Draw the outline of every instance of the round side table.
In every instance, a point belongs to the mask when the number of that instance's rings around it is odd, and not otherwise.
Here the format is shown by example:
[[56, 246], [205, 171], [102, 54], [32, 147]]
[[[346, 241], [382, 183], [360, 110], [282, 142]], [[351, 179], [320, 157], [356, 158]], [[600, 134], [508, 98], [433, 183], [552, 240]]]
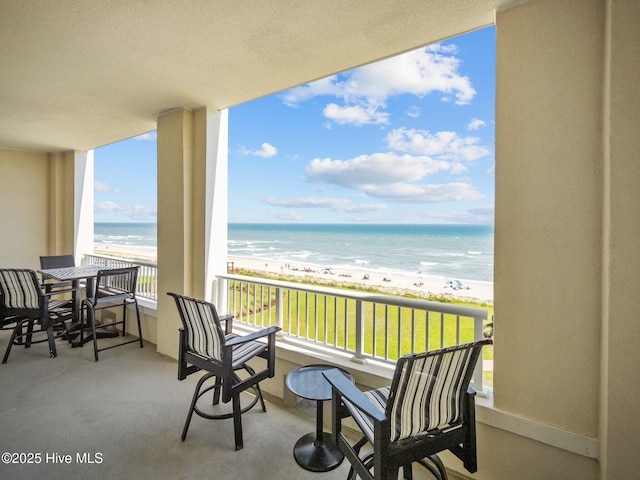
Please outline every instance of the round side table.
[[323, 431], [323, 401], [330, 400], [332, 395], [331, 387], [322, 374], [322, 372], [335, 368], [345, 375], [350, 381], [354, 381], [353, 377], [346, 370], [329, 365], [311, 365], [300, 367], [290, 372], [286, 378], [286, 384], [290, 391], [300, 397], [317, 402], [316, 420], [316, 431], [305, 435], [296, 442], [294, 449], [294, 457], [299, 466], [307, 470], [317, 472], [325, 472], [336, 468], [342, 463], [344, 456], [338, 449], [331, 438], [331, 434]]

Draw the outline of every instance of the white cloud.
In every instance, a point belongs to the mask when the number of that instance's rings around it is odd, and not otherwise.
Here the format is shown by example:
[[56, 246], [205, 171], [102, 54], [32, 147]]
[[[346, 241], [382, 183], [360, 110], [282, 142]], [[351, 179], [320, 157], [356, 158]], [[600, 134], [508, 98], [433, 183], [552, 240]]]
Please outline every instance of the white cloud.
[[273, 217], [283, 221], [300, 221], [302, 218], [297, 212], [289, 210], [285, 211], [281, 211], [271, 214]]
[[341, 211], [352, 213], [366, 213], [377, 212], [389, 208], [384, 204], [364, 204], [362, 205], [351, 205], [344, 207]]
[[449, 163], [432, 159], [426, 156], [398, 155], [392, 152], [391, 153], [378, 153], [371, 155], [362, 155], [347, 161], [316, 158], [309, 163], [306, 169], [306, 173], [310, 180], [340, 185], [344, 187], [362, 189], [368, 185], [387, 184], [401, 182], [412, 182], [420, 180], [424, 177], [450, 168]]
[[97, 192], [119, 192], [119, 190], [111, 187], [105, 183], [97, 181], [95, 181], [94, 184], [94, 191]]
[[474, 118], [470, 121], [470, 122], [467, 127], [468, 130], [477, 130], [481, 127], [482, 127], [486, 126], [486, 122], [480, 119]]
[[270, 158], [276, 155], [277, 153], [277, 149], [272, 145], [268, 143], [263, 143], [260, 150], [252, 152], [253, 155], [258, 156], [265, 158]]
[[420, 108], [416, 106], [413, 106], [409, 108], [406, 113], [407, 115], [408, 116], [412, 118], [418, 118], [420, 115]]
[[478, 145], [480, 138], [476, 137], [461, 137], [456, 132], [445, 131], [432, 134], [427, 130], [407, 129], [405, 127], [392, 130], [386, 137], [386, 142], [391, 149], [419, 155], [437, 156], [439, 159], [455, 161], [472, 161], [486, 156], [491, 153], [488, 148]]
[[412, 220], [428, 221], [433, 223], [454, 224], [492, 224], [494, 221], [494, 211], [492, 207], [483, 207], [485, 208], [471, 209], [464, 211], [440, 211], [431, 208], [414, 214]]
[[109, 212], [116, 211], [121, 207], [119, 205], [113, 202], [107, 201], [103, 202], [100, 202], [96, 203], [95, 207], [96, 211], [105, 211]]
[[341, 96], [341, 89], [335, 81], [338, 79], [338, 75], [334, 75], [308, 84], [293, 88], [282, 95], [282, 100], [284, 104], [291, 107], [295, 107], [300, 103], [311, 98], [322, 95], [326, 95]]
[[468, 104], [474, 97], [476, 93], [469, 78], [459, 73], [460, 60], [454, 55], [458, 52], [455, 46], [432, 45], [355, 69], [347, 73], [336, 75], [292, 89], [281, 96], [285, 104], [293, 107], [304, 101], [317, 96], [328, 95], [342, 99], [344, 105], [325, 108], [325, 116], [341, 123], [351, 123], [362, 124], [363, 116], [346, 109], [353, 108], [360, 113], [369, 112], [376, 112], [376, 116], [369, 116], [370, 123], [381, 123], [380, 110], [386, 107], [386, 99], [392, 96], [411, 94], [421, 97], [434, 93], [439, 93], [448, 99], [453, 98], [456, 104]]
[[249, 156], [247, 155], [258, 156], [264, 158], [271, 158], [277, 154], [277, 148], [270, 144], [265, 142], [261, 146], [261, 150], [252, 150], [248, 148], [243, 146], [239, 147], [238, 154], [242, 156]]
[[130, 205], [122, 205], [109, 201], [96, 203], [95, 208], [96, 214], [100, 215], [102, 213], [110, 214], [125, 219], [139, 221], [151, 221], [157, 219], [157, 209], [155, 208], [136, 204]]
[[361, 155], [348, 160], [336, 160], [329, 158], [316, 158], [307, 165], [305, 172], [309, 180], [331, 184], [360, 191], [369, 197], [382, 199], [386, 201], [410, 203], [428, 203], [448, 201], [473, 200], [485, 197], [468, 182], [456, 182], [441, 184], [424, 181], [428, 177], [443, 172], [453, 175], [459, 175], [467, 170], [465, 163], [490, 154], [487, 148], [477, 145], [479, 140], [474, 137], [460, 137], [454, 132], [439, 132], [435, 134], [424, 131], [401, 128], [392, 131], [386, 139], [390, 147], [408, 153], [400, 154], [395, 152], [377, 153], [370, 155]]
[[472, 185], [465, 183], [431, 184], [423, 184], [395, 183], [397, 184], [377, 185], [372, 185], [368, 186], [363, 189], [369, 196], [382, 199], [388, 201], [406, 203], [432, 203], [450, 201], [472, 200], [484, 198]]
[[341, 199], [329, 197], [306, 197], [289, 199], [281, 198], [271, 198], [264, 199], [269, 205], [293, 208], [330, 208], [335, 209], [342, 205], [349, 203], [349, 199]]
[[156, 140], [157, 138], [157, 131], [152, 131], [147, 133], [139, 135], [135, 137], [134, 136], [134, 140], [141, 141], [149, 141]]
[[334, 103], [329, 103], [323, 111], [325, 117], [339, 124], [354, 124], [358, 126], [368, 124], [384, 124], [388, 123], [389, 114], [385, 112], [381, 112], [373, 105], [362, 105], [346, 106], [342, 107]]
[[493, 218], [495, 214], [495, 210], [494, 206], [486, 206], [482, 207], [479, 207], [471, 209], [468, 210], [469, 213], [475, 216], [482, 217], [488, 217]]
[[335, 212], [358, 213], [379, 211], [388, 207], [383, 204], [367, 204], [355, 205], [348, 199], [329, 197], [310, 197], [288, 198], [271, 198], [264, 199], [268, 205], [290, 208], [322, 208], [329, 209]]

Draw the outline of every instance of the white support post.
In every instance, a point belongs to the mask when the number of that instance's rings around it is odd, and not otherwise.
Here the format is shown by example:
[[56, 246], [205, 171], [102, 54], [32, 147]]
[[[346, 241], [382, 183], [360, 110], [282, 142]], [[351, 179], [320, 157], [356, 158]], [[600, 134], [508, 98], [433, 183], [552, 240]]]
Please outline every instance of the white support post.
[[[228, 180], [228, 110], [212, 111], [206, 110], [206, 186], [205, 265], [205, 295], [209, 296], [206, 300], [211, 301], [214, 291], [214, 282], [217, 274], [226, 273], [227, 258]], [[227, 310], [227, 296], [217, 291], [217, 308], [221, 313]]]
[[93, 253], [94, 235], [94, 153], [92, 149], [89, 151], [74, 151], [74, 158], [74, 255], [77, 265], [81, 262], [83, 255]]

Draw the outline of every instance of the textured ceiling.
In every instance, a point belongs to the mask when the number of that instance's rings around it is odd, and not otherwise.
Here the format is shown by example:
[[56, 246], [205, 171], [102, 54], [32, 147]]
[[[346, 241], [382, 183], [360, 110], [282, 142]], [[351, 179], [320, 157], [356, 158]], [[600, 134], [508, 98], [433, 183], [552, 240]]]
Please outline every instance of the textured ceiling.
[[97, 1], [59, 0], [47, 2], [32, 0], [0, 0], [0, 147], [40, 151], [87, 150], [155, 129], [157, 115], [173, 108], [207, 106], [216, 109], [225, 108], [491, 24], [496, 10], [514, 2], [510, 0], [214, 0], [109, 0]]

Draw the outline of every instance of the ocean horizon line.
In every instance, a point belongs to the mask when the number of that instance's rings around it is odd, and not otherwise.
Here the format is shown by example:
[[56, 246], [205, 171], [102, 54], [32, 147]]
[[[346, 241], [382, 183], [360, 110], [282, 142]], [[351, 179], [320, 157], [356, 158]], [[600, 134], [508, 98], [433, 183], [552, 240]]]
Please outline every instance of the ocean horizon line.
[[[366, 267], [374, 271], [415, 275], [427, 275], [493, 282], [493, 226], [470, 224], [406, 224], [284, 223], [264, 223], [229, 223], [227, 249], [229, 255], [258, 259], [265, 262], [274, 261], [340, 268]], [[145, 222], [133, 223], [102, 222], [95, 224], [94, 244], [157, 247], [157, 224]]]
[[[402, 226], [464, 226], [493, 227], [492, 223], [425, 223], [391, 222], [305, 222], [228, 222], [228, 225], [320, 225], [347, 225], [354, 226], [387, 225], [391, 226], [395, 225]], [[157, 225], [157, 222], [147, 222], [141, 221], [137, 222], [123, 221], [94, 221], [94, 225]]]

